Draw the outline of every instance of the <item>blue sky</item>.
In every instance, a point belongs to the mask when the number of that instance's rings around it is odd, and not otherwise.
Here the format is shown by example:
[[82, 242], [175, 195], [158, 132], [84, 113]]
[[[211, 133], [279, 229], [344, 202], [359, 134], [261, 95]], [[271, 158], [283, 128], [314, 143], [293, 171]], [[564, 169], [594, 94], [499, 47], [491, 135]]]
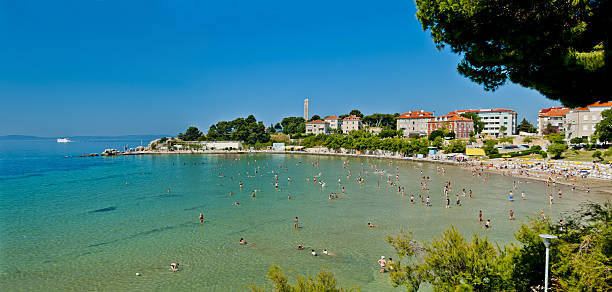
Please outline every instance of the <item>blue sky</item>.
[[15, 134], [46, 136], [150, 134], [174, 134], [194, 124], [205, 131], [215, 122], [252, 114], [267, 124], [278, 122], [284, 116], [303, 116], [303, 98], [309, 97], [311, 115], [342, 114], [357, 108], [366, 114], [377, 112], [391, 113], [422, 109], [442, 115], [457, 109], [502, 107], [516, 110], [520, 117], [535, 122], [539, 108], [561, 105], [546, 99], [537, 92], [509, 84], [494, 92], [488, 92], [456, 73], [457, 56], [447, 50], [437, 51], [428, 33], [423, 31], [415, 16], [416, 9], [413, 1], [104, 1], [21, 1], [0, 1], [0, 99], [0, 135]]

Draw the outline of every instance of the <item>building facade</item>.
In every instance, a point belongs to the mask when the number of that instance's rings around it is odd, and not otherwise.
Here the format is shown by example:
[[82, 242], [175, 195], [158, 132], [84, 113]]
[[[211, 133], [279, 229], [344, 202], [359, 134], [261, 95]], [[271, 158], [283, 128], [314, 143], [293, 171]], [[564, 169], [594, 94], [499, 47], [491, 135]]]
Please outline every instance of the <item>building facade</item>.
[[543, 136], [548, 124], [550, 124], [554, 132], [561, 132], [565, 131], [565, 123], [566, 115], [571, 109], [564, 107], [550, 107], [552, 108], [543, 109], [539, 111], [538, 118], [538, 134]]
[[336, 116], [329, 116], [325, 118], [325, 121], [329, 123], [330, 130], [331, 129], [332, 129], [336, 130], [341, 129], [342, 123], [342, 119]]
[[441, 128], [445, 128], [455, 133], [455, 138], [469, 138], [470, 132], [474, 130], [473, 127], [473, 121], [470, 119], [461, 116], [454, 112], [447, 114], [447, 115], [435, 118], [427, 122], [427, 132], [428, 136], [432, 132], [436, 130]]
[[306, 134], [312, 134], [316, 135], [323, 134], [328, 134], [330, 133], [329, 129], [329, 123], [325, 121], [321, 120], [312, 120], [314, 121], [306, 122]]
[[361, 118], [354, 115], [350, 115], [350, 116], [344, 118], [342, 121], [341, 129], [344, 134], [348, 134], [350, 131], [357, 130], [361, 130], [363, 127]]
[[432, 113], [421, 110], [422, 111], [413, 111], [404, 113], [397, 118], [397, 130], [402, 130], [404, 136], [407, 137], [411, 135], [418, 135], [420, 136], [428, 134], [428, 130], [427, 123], [433, 119], [434, 119], [434, 115]]
[[[470, 112], [475, 113], [479, 116], [484, 123], [484, 128], [482, 134], [494, 136], [505, 135], [503, 136], [516, 134], [517, 122], [517, 114], [515, 111], [507, 109], [481, 109], [475, 110], [469, 109], [471, 110], [461, 110], [455, 111], [458, 115]], [[499, 130], [503, 125], [506, 129], [503, 133]]]
[[566, 114], [564, 126], [566, 141], [576, 137], [590, 137], [595, 131], [595, 126], [602, 120], [601, 113], [603, 111], [612, 108], [612, 102], [598, 103], [592, 104], [586, 107], [572, 109]]

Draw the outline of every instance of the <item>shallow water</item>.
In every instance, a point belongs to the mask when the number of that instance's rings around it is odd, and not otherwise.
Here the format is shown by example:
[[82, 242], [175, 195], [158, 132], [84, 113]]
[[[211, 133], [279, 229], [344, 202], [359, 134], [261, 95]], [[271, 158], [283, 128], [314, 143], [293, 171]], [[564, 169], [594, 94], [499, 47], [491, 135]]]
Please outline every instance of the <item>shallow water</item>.
[[[394, 257], [393, 250], [384, 240], [387, 235], [410, 229], [418, 240], [429, 240], [453, 225], [466, 236], [476, 233], [502, 243], [512, 241], [514, 232], [526, 217], [543, 211], [556, 220], [585, 200], [604, 201], [605, 194], [588, 194], [561, 186], [564, 196], [549, 207], [548, 193], [556, 191], [537, 181], [520, 182], [515, 193], [516, 202], [509, 202], [506, 193], [513, 188], [513, 178], [491, 174], [486, 182], [463, 169], [445, 165], [446, 174], [436, 172], [436, 165], [373, 159], [307, 156], [303, 155], [185, 155], [66, 158], [57, 149], [23, 162], [28, 156], [19, 156], [4, 148], [0, 176], [1, 228], [0, 291], [32, 291], [107, 290], [117, 291], [188, 290], [225, 291], [246, 289], [252, 284], [269, 287], [264, 275], [272, 264], [279, 264], [286, 272], [314, 275], [324, 267], [334, 272], [343, 286], [360, 286], [364, 292], [393, 290], [386, 275], [379, 275], [376, 262], [381, 255]], [[421, 194], [419, 182], [422, 175], [430, 177], [432, 207], [424, 207], [416, 197], [414, 206], [410, 204], [410, 194]], [[399, 165], [400, 183], [406, 191], [404, 198], [369, 166], [373, 162], [393, 176]], [[452, 181], [451, 209], [444, 208], [443, 185], [448, 180]], [[462, 188], [473, 189], [473, 199], [462, 198], [462, 207], [455, 206], [455, 196]], [[486, 231], [477, 221], [478, 210], [483, 210], [485, 220], [491, 219], [493, 227]], [[337, 255], [312, 257], [309, 252], [311, 247], [321, 254], [324, 247]], [[172, 262], [180, 263], [181, 272], [169, 272], [168, 265]], [[327, 186], [322, 187], [311, 180], [320, 173]], [[328, 200], [330, 192], [339, 192], [340, 200]], [[279, 190], [275, 189], [273, 171], [279, 174]], [[293, 230], [294, 217], [299, 215], [300, 229]], [[517, 220], [508, 220], [509, 209], [514, 209]], [[366, 181], [361, 185], [355, 181], [361, 172]], [[240, 247], [238, 241], [242, 236], [250, 243]], [[205, 223], [200, 225], [198, 217], [201, 212], [205, 214]], [[307, 246], [307, 251], [295, 250], [298, 243]], [[519, 194], [526, 191], [527, 199], [522, 201]], [[368, 221], [376, 224], [377, 228], [367, 228]], [[346, 196], [341, 194], [340, 185], [346, 188]], [[252, 200], [250, 192], [260, 190]], [[346, 170], [343, 161], [351, 161]], [[234, 201], [240, 202], [240, 207], [233, 206]], [[353, 176], [347, 178], [349, 168]]]

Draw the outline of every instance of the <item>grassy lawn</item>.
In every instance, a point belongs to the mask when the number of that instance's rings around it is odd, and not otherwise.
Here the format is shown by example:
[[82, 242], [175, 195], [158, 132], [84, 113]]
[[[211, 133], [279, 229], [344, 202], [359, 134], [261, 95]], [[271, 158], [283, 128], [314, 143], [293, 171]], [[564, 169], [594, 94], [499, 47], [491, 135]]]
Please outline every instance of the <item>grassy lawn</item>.
[[566, 151], [563, 155], [564, 158], [560, 159], [563, 160], [580, 161], [584, 161], [591, 162], [598, 159], [593, 158], [592, 155], [595, 151], [596, 150], [586, 151], [578, 151], [577, 154], [573, 151], [569, 150], [570, 151]]

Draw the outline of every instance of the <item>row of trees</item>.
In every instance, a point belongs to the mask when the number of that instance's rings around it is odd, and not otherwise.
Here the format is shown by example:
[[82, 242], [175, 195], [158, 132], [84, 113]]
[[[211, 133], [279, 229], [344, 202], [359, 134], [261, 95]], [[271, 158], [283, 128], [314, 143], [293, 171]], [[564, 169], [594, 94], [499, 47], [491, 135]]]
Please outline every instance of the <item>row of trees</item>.
[[[435, 238], [430, 242], [417, 242], [410, 232], [401, 232], [397, 235], [387, 237], [386, 241], [396, 250], [399, 260], [391, 264], [389, 268], [391, 282], [394, 287], [404, 286], [407, 291], [418, 291], [423, 283], [429, 283], [437, 291], [541, 291], [544, 282], [545, 248], [538, 234], [552, 234], [559, 237], [550, 246], [551, 263], [549, 278], [553, 291], [612, 291], [611, 259], [612, 253], [612, 206], [609, 202], [602, 205], [588, 203], [568, 217], [564, 223], [553, 224], [550, 220], [531, 218], [527, 224], [522, 224], [515, 237], [519, 244], [500, 245], [474, 234], [469, 241], [452, 226], [440, 238]], [[316, 278], [297, 276], [297, 285], [291, 285], [283, 272], [277, 265], [270, 269], [267, 276], [277, 291], [350, 291], [358, 288], [346, 289], [338, 286], [338, 282], [332, 273], [324, 270]], [[253, 291], [264, 291], [259, 288], [253, 287]]]
[[205, 136], [198, 128], [193, 126], [188, 128], [185, 133], [179, 133], [178, 138], [184, 141], [204, 141], [208, 140], [212, 141], [216, 140], [235, 141], [244, 141], [248, 144], [253, 145], [257, 143], [266, 143], [270, 141], [270, 134], [265, 129], [265, 127], [261, 121], [258, 122], [253, 115], [250, 115], [246, 118], [237, 118], [231, 121], [221, 121], [216, 124], [210, 126], [208, 133]]

